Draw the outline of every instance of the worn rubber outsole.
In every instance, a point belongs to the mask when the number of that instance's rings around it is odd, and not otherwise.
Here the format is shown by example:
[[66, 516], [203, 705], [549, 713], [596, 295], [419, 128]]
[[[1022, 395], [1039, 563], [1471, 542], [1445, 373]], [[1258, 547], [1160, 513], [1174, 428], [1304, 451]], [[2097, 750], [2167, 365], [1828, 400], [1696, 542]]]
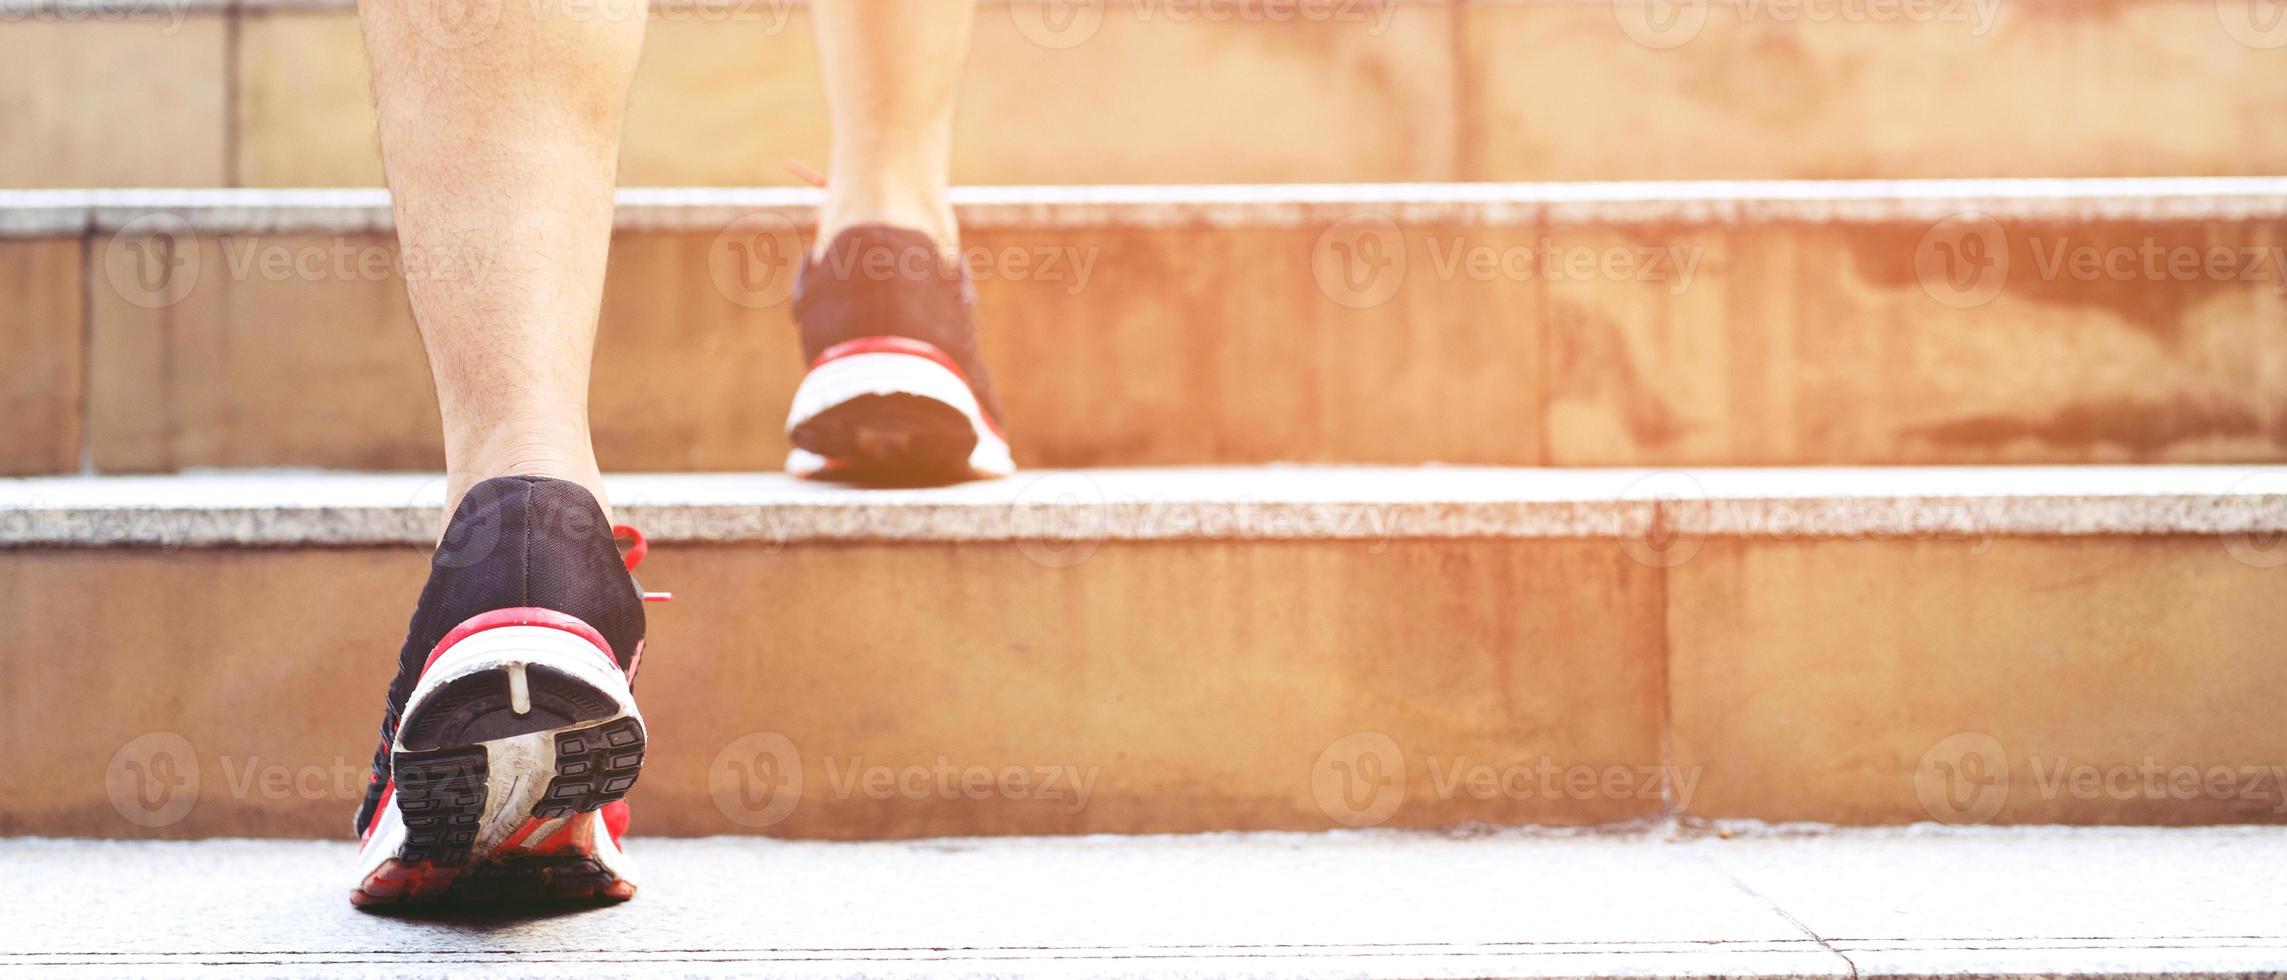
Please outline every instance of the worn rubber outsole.
[[[624, 862], [600, 812], [623, 799], [638, 780], [648, 739], [640, 717], [622, 713], [616, 699], [578, 676], [540, 664], [518, 664], [459, 676], [430, 692], [409, 710], [391, 758], [396, 807], [403, 823], [403, 837], [394, 854], [363, 876], [350, 898], [359, 907], [473, 903], [500, 905], [623, 901], [636, 889], [614, 869]], [[526, 778], [546, 773], [545, 789], [527, 790]], [[521, 760], [528, 772], [498, 771]], [[529, 772], [537, 759], [548, 759], [548, 767]]]
[[830, 467], [817, 474], [817, 478], [887, 486], [926, 486], [956, 483], [976, 478], [969, 462], [979, 440], [972, 423], [960, 410], [935, 398], [907, 393], [866, 394], [843, 401], [796, 425], [789, 434], [794, 446], [832, 461]]

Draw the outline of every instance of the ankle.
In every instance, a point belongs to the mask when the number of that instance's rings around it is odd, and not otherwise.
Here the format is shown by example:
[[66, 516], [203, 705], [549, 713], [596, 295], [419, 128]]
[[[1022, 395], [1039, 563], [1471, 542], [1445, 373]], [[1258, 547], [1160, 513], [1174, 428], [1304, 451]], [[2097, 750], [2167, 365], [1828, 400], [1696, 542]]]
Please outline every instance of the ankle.
[[611, 508], [592, 449], [526, 441], [503, 440], [499, 445], [485, 447], [448, 461], [446, 515], [448, 520], [470, 488], [486, 480], [507, 476], [535, 476], [563, 480], [579, 484], [589, 490], [609, 520]]
[[947, 187], [941, 178], [933, 179], [924, 176], [892, 177], [870, 174], [863, 178], [848, 178], [838, 173], [829, 183], [826, 199], [821, 208], [815, 251], [820, 252], [844, 231], [857, 226], [882, 225], [922, 232], [935, 240], [946, 259], [957, 259], [959, 248], [959, 230]]

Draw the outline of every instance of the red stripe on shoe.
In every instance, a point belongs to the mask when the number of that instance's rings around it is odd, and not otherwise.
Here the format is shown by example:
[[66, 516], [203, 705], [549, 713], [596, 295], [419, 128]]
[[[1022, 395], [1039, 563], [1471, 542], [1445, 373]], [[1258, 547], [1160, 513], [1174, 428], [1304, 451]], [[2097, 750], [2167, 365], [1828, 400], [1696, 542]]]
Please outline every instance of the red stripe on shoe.
[[571, 633], [589, 641], [616, 670], [621, 667], [609, 644], [599, 632], [578, 618], [558, 611], [537, 607], [512, 607], [479, 614], [468, 619], [447, 633], [433, 649], [423, 667], [423, 673], [451, 647], [470, 636], [487, 630], [512, 626], [536, 626], [556, 629]]
[[852, 356], [869, 353], [891, 353], [918, 356], [933, 360], [952, 372], [966, 384], [971, 383], [957, 362], [939, 348], [924, 341], [901, 336], [884, 335], [856, 338], [827, 348], [809, 365], [812, 370], [830, 362]]
[[383, 814], [393, 801], [394, 791], [394, 782], [393, 778], [384, 784], [384, 788], [379, 798], [379, 802], [359, 836], [361, 850], [369, 840], [374, 830], [380, 822]]
[[606, 829], [615, 845], [623, 839], [631, 823], [631, 811], [626, 801], [622, 799], [607, 803], [600, 811], [602, 820]]
[[526, 820], [509, 838], [505, 840], [495, 849], [496, 853], [504, 854], [513, 851], [546, 822], [540, 818], [532, 818]]
[[[918, 356], [932, 361], [948, 370], [975, 394], [976, 387], [957, 362], [941, 349], [924, 341], [900, 336], [885, 335], [856, 338], [827, 348], [810, 364], [810, 371], [836, 360], [863, 354], [884, 353]], [[978, 399], [979, 413], [995, 436], [1005, 439], [998, 420], [983, 409], [982, 399]]]
[[529, 848], [530, 854], [545, 855], [557, 854], [576, 849], [581, 853], [593, 853], [592, 843], [582, 846], [578, 834], [583, 828], [585, 813], [577, 813], [563, 819], [561, 825], [545, 839]]

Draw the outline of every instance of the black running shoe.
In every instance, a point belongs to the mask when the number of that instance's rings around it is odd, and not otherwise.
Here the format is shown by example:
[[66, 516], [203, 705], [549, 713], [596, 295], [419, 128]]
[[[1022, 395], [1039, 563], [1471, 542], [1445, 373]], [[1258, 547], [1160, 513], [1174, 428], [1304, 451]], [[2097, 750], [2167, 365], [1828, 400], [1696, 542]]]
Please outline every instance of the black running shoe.
[[[646, 736], [630, 687], [645, 641], [644, 597], [630, 574], [643, 549], [640, 535], [610, 526], [593, 496], [578, 483], [535, 477], [504, 477], [477, 484], [460, 503], [433, 558], [431, 575], [415, 610], [390, 692], [367, 794], [356, 820], [362, 844], [352, 903], [364, 907], [449, 900], [616, 901], [634, 896], [633, 869], [619, 843], [628, 823], [624, 798], [642, 766]], [[614, 539], [620, 531], [634, 536], [624, 560]]]
[[930, 485], [1009, 475], [1015, 470], [987, 370], [978, 350], [973, 314], [974, 292], [965, 270], [944, 260], [934, 240], [919, 232], [872, 224], [843, 231], [818, 257], [807, 258], [794, 295], [793, 312], [801, 330], [809, 371], [794, 396], [787, 429], [794, 447], [785, 468], [797, 476], [891, 485]]

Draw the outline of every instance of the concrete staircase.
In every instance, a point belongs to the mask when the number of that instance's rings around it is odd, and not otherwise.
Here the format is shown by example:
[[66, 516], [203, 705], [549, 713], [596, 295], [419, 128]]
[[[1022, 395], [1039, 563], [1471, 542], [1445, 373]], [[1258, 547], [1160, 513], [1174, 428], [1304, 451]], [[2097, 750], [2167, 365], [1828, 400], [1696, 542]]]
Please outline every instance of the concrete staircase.
[[[961, 214], [1022, 473], [1003, 482], [874, 493], [783, 480], [781, 412], [801, 369], [784, 303], [818, 196], [778, 184], [784, 156], [824, 162], [824, 125], [804, 4], [660, 4], [635, 99], [593, 405], [619, 511], [657, 544], [642, 578], [679, 599], [655, 610], [641, 691], [654, 732], [634, 804], [649, 893], [618, 918], [412, 924], [347, 917], [335, 871], [348, 829], [396, 645], [437, 529], [437, 422], [403, 292], [408, 275], [482, 282], [487, 255], [400, 256], [392, 243], [353, 11], [334, 0], [1, 8], [0, 112], [0, 624], [0, 835], [177, 840], [0, 840], [0, 876], [74, 896], [0, 914], [0, 967], [87, 973], [675, 972], [1368, 975], [2240, 975], [2284, 968], [2273, 827], [2287, 821], [2287, 737], [2274, 719], [2287, 665], [2287, 128], [2287, 20], [2261, 0], [1898, 5], [1390, 0], [1322, 5], [984, 2], [957, 152]], [[117, 928], [164, 907], [170, 930]], [[1796, 824], [1965, 826], [1833, 831]]]

